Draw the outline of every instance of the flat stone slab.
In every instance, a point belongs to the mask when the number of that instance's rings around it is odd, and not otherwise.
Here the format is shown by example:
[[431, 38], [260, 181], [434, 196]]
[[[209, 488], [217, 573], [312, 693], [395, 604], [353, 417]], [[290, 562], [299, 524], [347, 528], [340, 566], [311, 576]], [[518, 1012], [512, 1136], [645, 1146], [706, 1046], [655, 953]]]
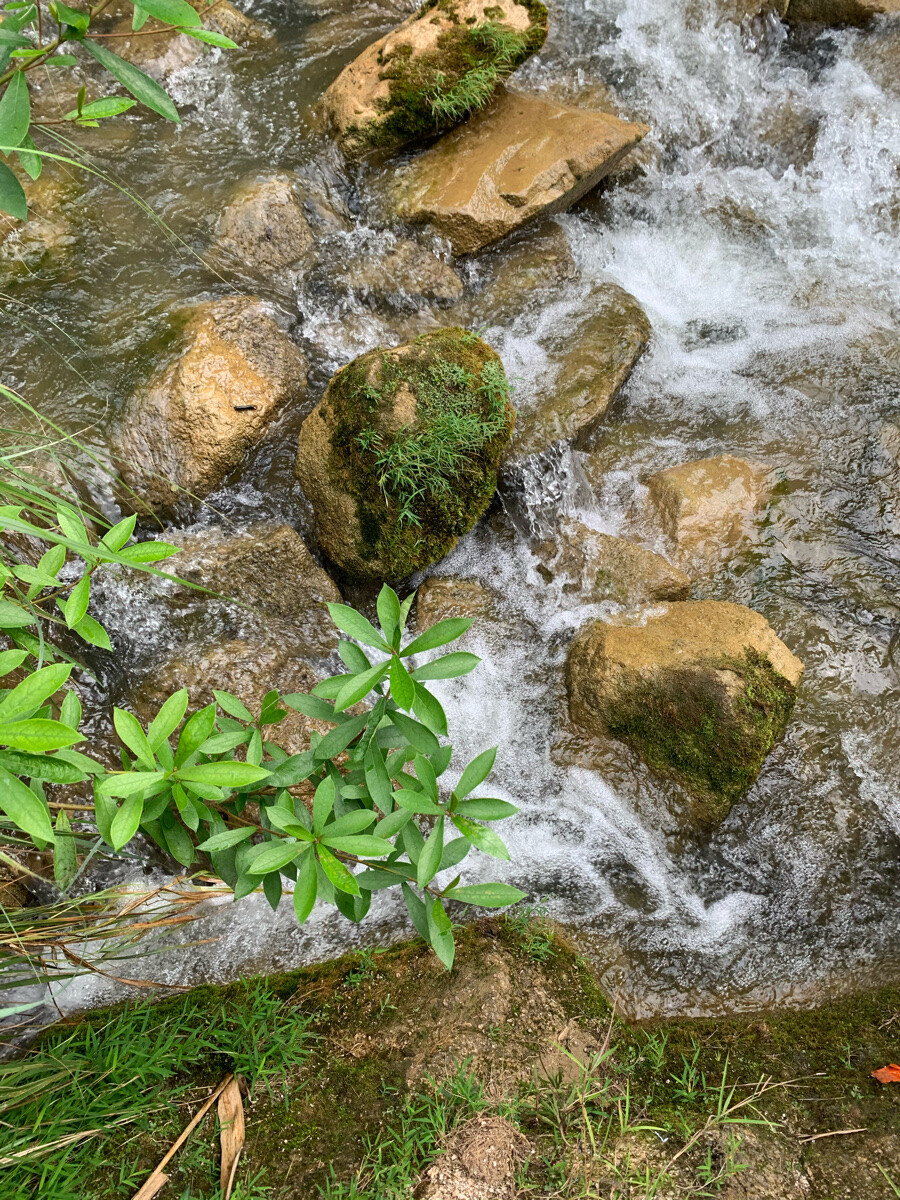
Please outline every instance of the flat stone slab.
[[469, 254], [499, 239], [538, 215], [563, 211], [591, 189], [650, 131], [647, 126], [626, 122], [610, 114], [564, 106], [530, 95], [501, 88], [491, 105], [448, 134], [409, 165], [398, 183], [397, 207], [400, 217], [414, 223], [427, 223], [450, 241], [454, 254]]

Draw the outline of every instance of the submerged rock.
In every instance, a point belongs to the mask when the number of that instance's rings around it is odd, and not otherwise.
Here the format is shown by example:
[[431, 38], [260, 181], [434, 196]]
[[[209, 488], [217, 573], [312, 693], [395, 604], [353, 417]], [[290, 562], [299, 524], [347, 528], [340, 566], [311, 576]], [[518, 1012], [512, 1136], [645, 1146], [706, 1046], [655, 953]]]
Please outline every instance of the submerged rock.
[[417, 590], [416, 605], [416, 629], [418, 633], [424, 632], [440, 621], [451, 618], [493, 618], [496, 614], [498, 596], [475, 579], [438, 576], [429, 576]]
[[299, 438], [295, 472], [314, 510], [320, 548], [347, 576], [359, 578], [401, 579], [443, 557], [483, 514], [496, 488], [497, 466], [515, 421], [500, 357], [474, 334], [453, 328], [427, 333], [396, 349], [370, 351], [341, 369], [330, 382], [321, 402], [304, 421]]
[[565, 230], [555, 220], [548, 220], [523, 230], [499, 251], [478, 263], [487, 277], [483, 288], [459, 309], [467, 315], [464, 323], [476, 325], [498, 325], [508, 323], [521, 313], [530, 302], [532, 306], [551, 299], [559, 290], [562, 284], [577, 277], [578, 271]]
[[303, 258], [314, 244], [314, 235], [289, 176], [274, 175], [244, 183], [239, 187], [220, 217], [217, 228], [216, 250], [228, 260], [254, 273], [270, 274], [281, 270]]
[[[115, 35], [115, 53], [157, 79], [163, 79], [173, 72], [191, 66], [210, 50], [209, 46], [188, 35], [175, 33], [162, 22], [150, 17], [137, 35], [128, 36], [132, 28], [132, 15], [131, 4], [115, 6], [126, 13], [110, 27], [110, 33]], [[193, 6], [202, 18], [203, 27], [218, 31], [242, 47], [272, 36], [271, 28], [245, 14], [228, 0], [216, 0], [213, 7], [200, 0], [196, 0]]]
[[592, 289], [580, 314], [576, 313], [557, 342], [548, 346], [548, 357], [556, 362], [556, 377], [532, 409], [522, 414], [510, 447], [509, 459], [521, 459], [542, 452], [557, 442], [568, 442], [582, 449], [630, 375], [648, 345], [652, 331], [647, 317], [635, 298], [614, 284], [603, 284]]
[[608, 601], [627, 606], [663, 601], [686, 600], [690, 593], [691, 579], [659, 555], [632, 542], [597, 531], [576, 520], [566, 520], [555, 537], [540, 544], [536, 551], [541, 562], [537, 571], [546, 581], [561, 584], [562, 592], [579, 594], [589, 603]]
[[504, 0], [500, 5], [478, 0], [427, 0], [423, 6], [396, 29], [366, 48], [334, 81], [323, 96], [323, 109], [343, 152], [354, 157], [374, 148], [391, 149], [430, 137], [450, 128], [489, 100], [498, 84], [542, 45], [547, 33], [547, 12], [540, 0]]
[[302, 395], [306, 382], [306, 362], [301, 352], [283, 332], [261, 300], [251, 297], [233, 297], [202, 304], [187, 312], [178, 357], [160, 371], [131, 400], [110, 437], [125, 485], [152, 509], [172, 507], [183, 493], [202, 498], [218, 487], [243, 460], [247, 452], [260, 441], [273, 417], [285, 403]]
[[653, 514], [681, 561], [713, 566], [753, 535], [753, 518], [765, 505], [770, 497], [769, 470], [767, 466], [727, 455], [677, 466], [657, 473], [648, 480], [648, 497]]
[[360, 296], [384, 303], [392, 309], [417, 311], [423, 304], [450, 304], [460, 300], [464, 290], [463, 282], [458, 273], [429, 250], [406, 238], [397, 238], [374, 253], [363, 253], [336, 263], [323, 264], [333, 282], [341, 283]]
[[59, 256], [76, 242], [75, 228], [65, 206], [81, 189], [79, 181], [61, 165], [45, 164], [37, 180], [31, 180], [19, 171], [18, 176], [25, 192], [28, 205], [28, 219], [26, 223], [0, 212], [0, 267], [6, 272], [29, 271]]
[[607, 734], [627, 741], [652, 769], [677, 781], [694, 799], [697, 814], [703, 821], [720, 821], [756, 778], [766, 758], [789, 721], [804, 665], [785, 647], [760, 613], [725, 601], [675, 602], [643, 613], [639, 623], [592, 622], [579, 632], [568, 649], [567, 676], [570, 714], [574, 723], [597, 735]]
[[809, 22], [834, 26], [841, 25], [863, 25], [880, 16], [900, 15], [900, 0], [789, 0], [785, 19], [790, 23]]
[[561, 106], [532, 95], [500, 89], [493, 103], [411, 162], [398, 181], [395, 198], [398, 215], [412, 223], [428, 223], [439, 235], [448, 239], [455, 254], [471, 253], [499, 239], [541, 213], [562, 212], [596, 185], [649, 132], [646, 126], [628, 123], [610, 114]]
[[303, 641], [305, 653], [325, 655], [337, 647], [338, 636], [327, 612], [327, 602], [341, 602], [340, 592], [325, 571], [318, 565], [301, 537], [288, 525], [259, 524], [230, 536], [220, 529], [206, 529], [199, 531], [166, 531], [165, 540], [183, 548], [170, 565], [170, 571], [181, 578], [254, 607], [275, 618], [289, 620]]

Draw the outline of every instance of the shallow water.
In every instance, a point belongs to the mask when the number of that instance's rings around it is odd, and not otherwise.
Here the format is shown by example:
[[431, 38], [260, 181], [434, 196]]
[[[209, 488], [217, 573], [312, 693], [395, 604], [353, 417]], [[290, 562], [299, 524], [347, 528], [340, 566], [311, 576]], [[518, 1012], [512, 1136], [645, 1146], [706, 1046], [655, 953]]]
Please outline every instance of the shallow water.
[[[643, 171], [589, 198], [561, 220], [580, 271], [548, 303], [523, 301], [521, 313], [484, 334], [501, 353], [523, 409], [554, 380], [553, 351], [594, 280], [617, 282], [639, 300], [653, 324], [653, 342], [587, 453], [547, 464], [518, 496], [509, 495], [440, 567], [440, 572], [476, 577], [505, 594], [504, 629], [469, 637], [485, 662], [474, 676], [442, 687], [461, 756], [499, 742], [496, 794], [514, 800], [523, 811], [505, 830], [513, 862], [469, 864], [469, 875], [514, 879], [581, 934], [624, 1009], [637, 1015], [753, 1009], [778, 1000], [801, 1004], [900, 975], [897, 899], [900, 881], [900, 720], [897, 642], [900, 480], [880, 446], [881, 424], [900, 415], [900, 23], [803, 39], [771, 20], [742, 29], [690, 0], [566, 0], [551, 7], [552, 34], [541, 56], [519, 72], [521, 85], [590, 106], [602, 82], [614, 88], [620, 113], [652, 125]], [[761, 611], [807, 668], [794, 720], [751, 791], [709, 838], [683, 832], [675, 796], [619, 745], [561, 766], [562, 662], [571, 633], [596, 612], [542, 581], [521, 530], [552, 527], [561, 510], [576, 511], [598, 528], [655, 544], [640, 515], [643, 480], [662, 467], [719, 453], [743, 455], [775, 467], [782, 485], [760, 543], [696, 585], [694, 596], [733, 600]], [[86, 439], [102, 450], [105, 424], [164, 347], [169, 312], [182, 303], [260, 284], [217, 276], [200, 260], [218, 209], [237, 177], [256, 170], [294, 169], [340, 198], [353, 215], [353, 232], [333, 236], [347, 249], [364, 248], [378, 234], [377, 177], [349, 176], [316, 132], [309, 107], [342, 64], [397, 18], [376, 4], [341, 7], [336, 0], [329, 19], [295, 4], [261, 4], [278, 38], [258, 55], [215, 56], [172, 81], [186, 119], [180, 131], [149, 122], [127, 142], [127, 181], [188, 245], [170, 245], [116, 192], [98, 183], [81, 198], [85, 232], [63, 269], [43, 270], [8, 287], [34, 332], [6, 330], [3, 375], [72, 429], [97, 421]], [[201, 522], [283, 518], [305, 529], [305, 507], [290, 477], [296, 429], [334, 369], [364, 349], [400, 338], [401, 319], [318, 277], [262, 288], [311, 359], [309, 403], [282, 417], [243, 475], [213, 498]], [[197, 935], [220, 939], [188, 956], [153, 958], [136, 970], [177, 983], [285, 967], [366, 940], [395, 937], [403, 922], [384, 895], [361, 931], [325, 911], [301, 929], [255, 896], [206, 920]], [[103, 614], [118, 649], [99, 706], [171, 640], [165, 601], [144, 584], [118, 582], [106, 591]], [[94, 1003], [109, 992], [91, 980], [71, 986], [61, 1004]], [[98, 157], [126, 173], [109, 147]], [[465, 267], [476, 287], [486, 264]], [[47, 325], [51, 315], [77, 348]]]

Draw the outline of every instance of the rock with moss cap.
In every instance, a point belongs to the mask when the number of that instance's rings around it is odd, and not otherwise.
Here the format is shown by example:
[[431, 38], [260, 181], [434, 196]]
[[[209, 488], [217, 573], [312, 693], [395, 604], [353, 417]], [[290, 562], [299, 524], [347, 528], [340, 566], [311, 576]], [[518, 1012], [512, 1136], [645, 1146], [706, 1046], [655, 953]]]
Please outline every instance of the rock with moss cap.
[[598, 736], [610, 735], [628, 742], [651, 769], [678, 782], [692, 798], [697, 819], [711, 824], [722, 819], [755, 779], [790, 718], [803, 667], [758, 612], [728, 602], [687, 601], [645, 610], [638, 621], [615, 623], [595, 620], [580, 631], [570, 646], [566, 667], [570, 714], [575, 724]]
[[320, 549], [348, 578], [402, 579], [442, 558], [473, 525], [486, 509], [496, 488], [498, 463], [515, 421], [501, 358], [475, 335], [457, 327], [428, 333], [399, 348], [372, 350], [341, 369], [331, 380], [323, 398], [301, 427], [295, 471], [315, 513]]
[[547, 11], [538, 0], [501, 0], [501, 4], [476, 0], [427, 0], [421, 9], [386, 36], [373, 43], [341, 73], [324, 94], [323, 109], [344, 152], [353, 158], [375, 148], [391, 149], [430, 137], [453, 126], [489, 101], [498, 83], [541, 47], [547, 32]]

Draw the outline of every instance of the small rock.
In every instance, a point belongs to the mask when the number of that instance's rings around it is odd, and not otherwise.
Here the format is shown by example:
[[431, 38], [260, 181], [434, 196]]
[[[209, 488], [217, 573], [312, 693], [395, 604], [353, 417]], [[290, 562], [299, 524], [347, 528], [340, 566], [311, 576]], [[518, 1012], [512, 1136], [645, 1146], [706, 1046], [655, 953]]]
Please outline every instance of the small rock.
[[346, 261], [326, 264], [331, 277], [364, 297], [380, 301], [395, 309], [416, 311], [424, 304], [449, 304], [460, 300], [464, 290], [463, 281], [455, 270], [431, 252], [408, 239], [397, 237], [380, 252], [362, 254]]
[[704, 822], [719, 822], [756, 778], [766, 758], [788, 723], [804, 666], [777, 637], [761, 614], [728, 602], [687, 601], [644, 610], [638, 623], [591, 622], [577, 634], [568, 651], [567, 675], [570, 715], [575, 724], [598, 736], [609, 735], [628, 741], [652, 770], [676, 780], [694, 800], [694, 814]]
[[657, 473], [648, 480], [648, 496], [651, 509], [664, 534], [669, 538], [680, 561], [711, 567], [720, 562], [738, 546], [752, 537], [754, 516], [765, 506], [770, 496], [769, 470], [766, 466], [727, 455], [677, 466]]
[[323, 109], [342, 150], [352, 158], [375, 148], [393, 149], [447, 130], [488, 101], [498, 83], [542, 46], [547, 30], [546, 8], [532, 0], [505, 0], [500, 6], [480, 0], [430, 0], [392, 32], [372, 44], [340, 73], [323, 96]]
[[799, 23], [808, 22], [833, 26], [848, 25], [861, 26], [880, 16], [894, 16], [900, 14], [900, 0], [789, 0], [785, 18], [788, 23]]
[[319, 544], [329, 559], [351, 578], [402, 579], [443, 557], [483, 514], [495, 490], [497, 465], [515, 420], [500, 357], [475, 335], [454, 327], [424, 334], [412, 342], [390, 350], [376, 349], [354, 360], [333, 377], [322, 399], [301, 427], [295, 473], [315, 512]]
[[123, 479], [151, 509], [172, 507], [183, 492], [202, 498], [221, 485], [229, 473], [241, 464], [247, 452], [260, 441], [273, 417], [285, 403], [302, 395], [307, 381], [305, 357], [280, 328], [259, 298], [238, 296], [198, 305], [187, 313], [179, 355], [132, 398], [111, 436]]
[[548, 583], [561, 581], [563, 593], [576, 593], [589, 603], [608, 601], [627, 606], [670, 600], [686, 600], [690, 593], [691, 579], [660, 556], [632, 542], [594, 530], [578, 521], [566, 520], [555, 538], [541, 544], [536, 551], [542, 562], [537, 571]]
[[461, 324], [474, 326], [506, 324], [520, 314], [529, 302], [533, 305], [549, 301], [564, 283], [577, 277], [578, 272], [565, 230], [555, 220], [547, 220], [536, 226], [522, 230], [511, 243], [479, 265], [484, 267], [487, 278], [482, 290], [460, 308]]
[[455, 254], [472, 253], [510, 233], [539, 214], [550, 214], [565, 210], [597, 184], [649, 132], [646, 126], [627, 123], [609, 114], [561, 106], [533, 96], [500, 88], [492, 104], [412, 161], [400, 177], [395, 194], [396, 209], [403, 220], [430, 224], [439, 235], [448, 239]]
[[416, 632], [422, 633], [440, 621], [452, 618], [467, 618], [476, 620], [480, 617], [489, 618], [495, 616], [498, 596], [475, 579], [429, 576], [418, 589], [416, 600]]
[[602, 284], [591, 291], [580, 314], [576, 313], [566, 325], [566, 332], [547, 348], [549, 358], [556, 366], [555, 380], [541, 395], [535, 407], [521, 414], [508, 456], [510, 460], [523, 459], [543, 451], [558, 442], [568, 442], [582, 449], [627, 380], [648, 345], [651, 334], [649, 321], [637, 301], [615, 284]]
[[218, 222], [216, 248], [229, 260], [254, 273], [271, 274], [281, 270], [302, 259], [313, 246], [314, 236], [289, 176], [275, 175], [243, 184], [223, 211]]

